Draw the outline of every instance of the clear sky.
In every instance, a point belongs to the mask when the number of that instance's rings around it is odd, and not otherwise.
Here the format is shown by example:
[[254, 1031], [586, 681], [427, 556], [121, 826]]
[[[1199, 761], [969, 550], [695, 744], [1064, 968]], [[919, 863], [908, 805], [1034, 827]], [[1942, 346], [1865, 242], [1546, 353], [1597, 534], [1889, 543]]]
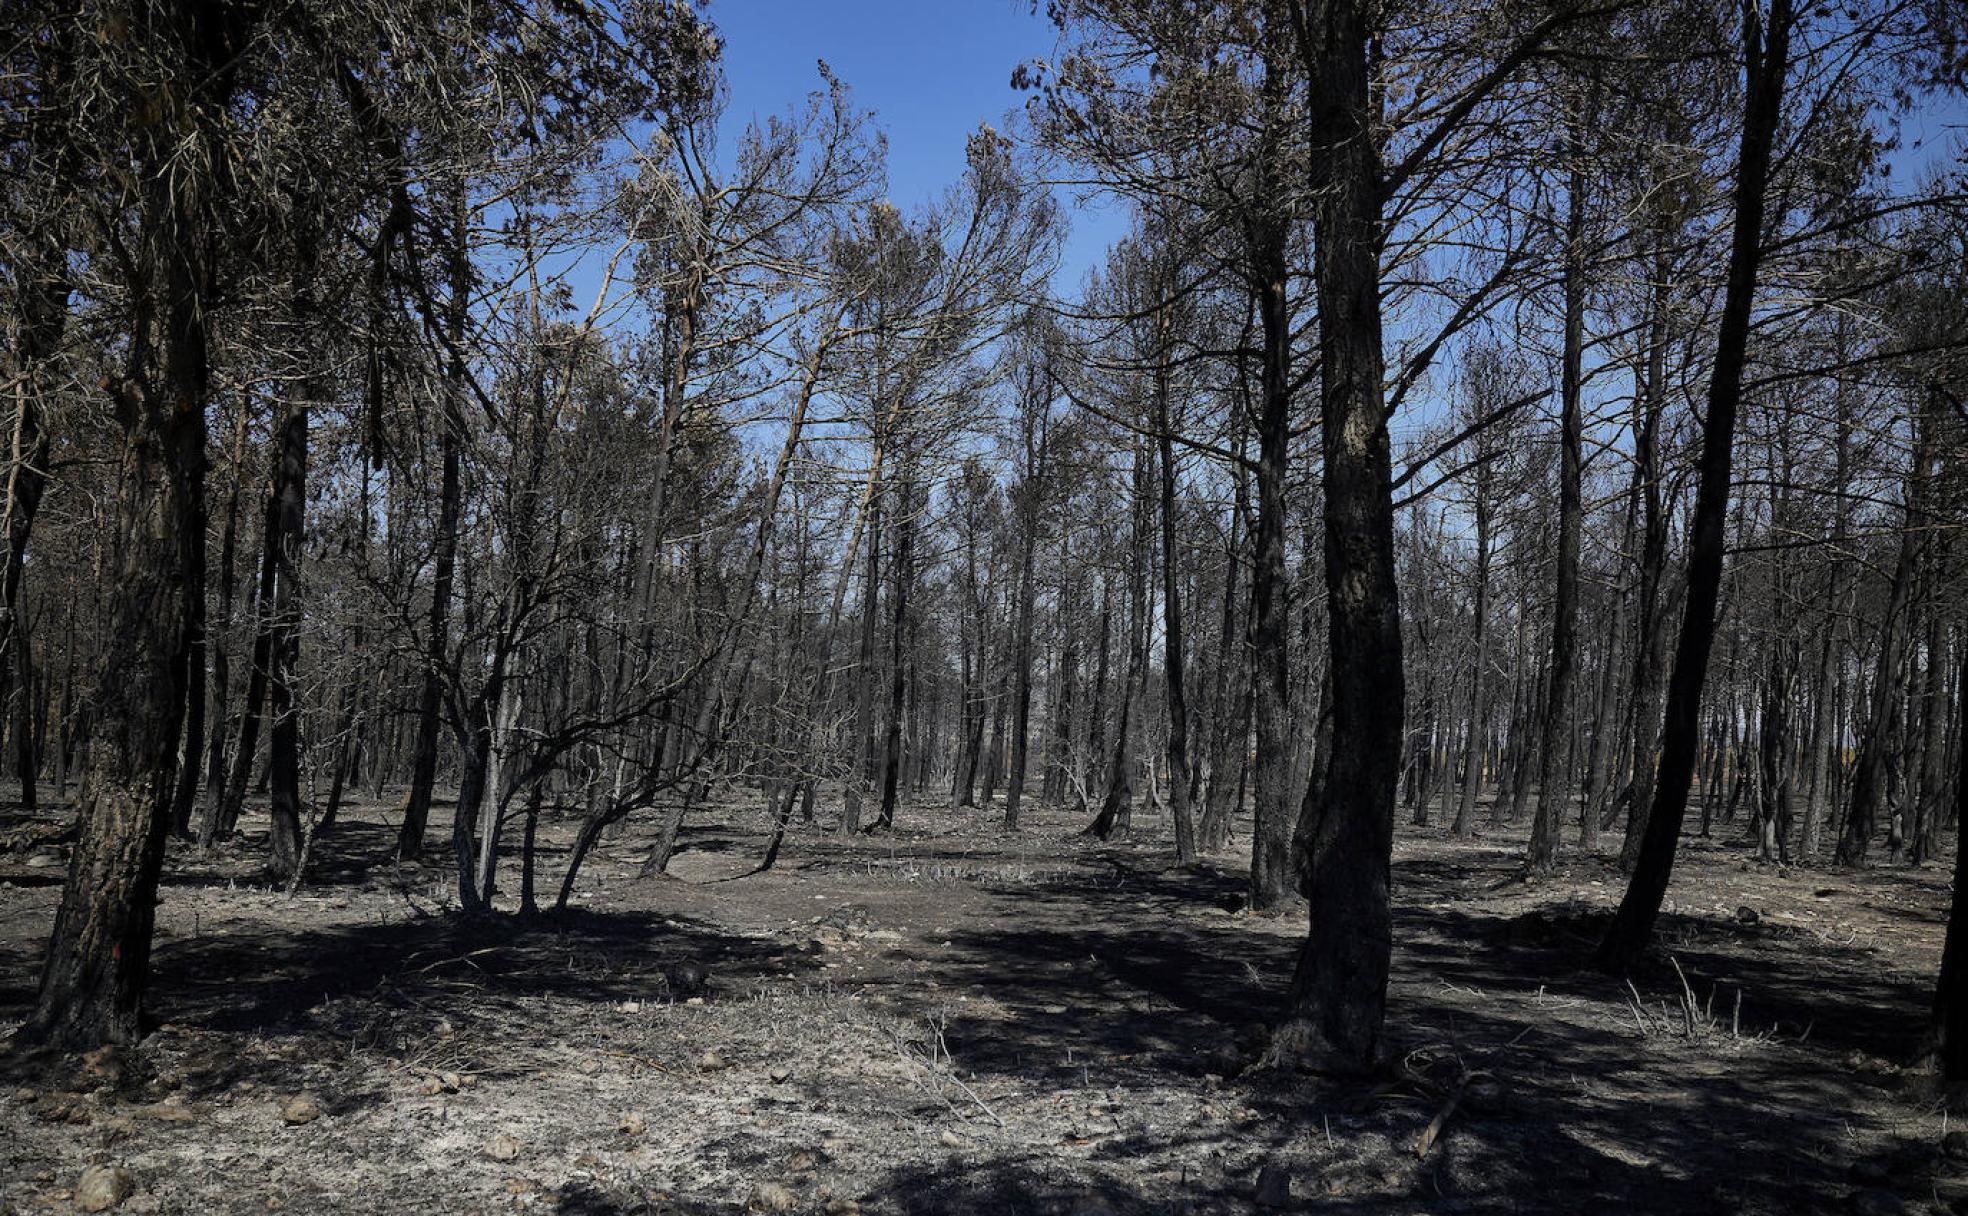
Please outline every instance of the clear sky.
[[[725, 41], [723, 64], [731, 96], [726, 125], [737, 130], [753, 117], [783, 111], [820, 85], [816, 62], [824, 60], [888, 136], [891, 200], [905, 210], [934, 196], [963, 172], [966, 136], [983, 121], [1002, 127], [1007, 113], [1023, 108], [1024, 96], [1010, 87], [1011, 70], [1021, 61], [1052, 55], [1056, 34], [1041, 10], [1035, 15], [1031, 0], [714, 0], [706, 10]], [[1067, 200], [1073, 228], [1058, 286], [1068, 292], [1126, 226], [1117, 209]]]

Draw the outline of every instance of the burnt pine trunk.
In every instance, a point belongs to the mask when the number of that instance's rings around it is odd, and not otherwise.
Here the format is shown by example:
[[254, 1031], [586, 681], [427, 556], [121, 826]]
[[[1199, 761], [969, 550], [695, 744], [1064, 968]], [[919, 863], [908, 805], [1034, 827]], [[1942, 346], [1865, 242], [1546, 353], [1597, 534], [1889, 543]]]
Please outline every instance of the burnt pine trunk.
[[1215, 852], [1227, 847], [1245, 762], [1249, 754], [1248, 678], [1250, 669], [1245, 612], [1238, 595], [1246, 562], [1243, 524], [1247, 514], [1248, 466], [1244, 460], [1246, 412], [1239, 403], [1236, 423], [1234, 485], [1230, 534], [1225, 553], [1224, 589], [1220, 615], [1216, 681], [1212, 703], [1212, 731], [1205, 807], [1199, 826], [1199, 849]]
[[[1583, 240], [1585, 215], [1585, 177], [1576, 160], [1569, 176], [1564, 295], [1564, 339], [1561, 378], [1559, 526], [1549, 676], [1539, 752], [1538, 799], [1527, 858], [1528, 869], [1539, 874], [1553, 870], [1560, 845], [1565, 786], [1566, 734], [1570, 717], [1576, 651], [1582, 498], [1582, 413], [1581, 404], [1584, 290]], [[1575, 159], [1580, 154], [1575, 133], [1571, 147]]]
[[1490, 663], [1489, 648], [1489, 602], [1491, 553], [1489, 485], [1487, 460], [1476, 471], [1475, 519], [1476, 539], [1476, 579], [1473, 622], [1475, 653], [1472, 666], [1470, 699], [1461, 791], [1451, 830], [1456, 837], [1467, 837], [1473, 830], [1474, 810], [1486, 761], [1489, 742], [1487, 725], [1486, 686]]
[[65, 252], [51, 239], [36, 251], [40, 257], [17, 268], [19, 301], [17, 340], [9, 372], [14, 385], [15, 406], [4, 500], [0, 505], [0, 542], [7, 547], [0, 572], [0, 691], [11, 682], [20, 687], [23, 711], [20, 745], [23, 807], [31, 811], [35, 806], [33, 770], [33, 734], [29, 727], [33, 673], [20, 601], [25, 559], [37, 513], [46, 488], [50, 441], [41, 423], [42, 366], [59, 350], [66, 323], [70, 290]]
[[1651, 297], [1644, 384], [1635, 402], [1635, 481], [1640, 486], [1643, 511], [1631, 701], [1629, 705], [1628, 766], [1629, 813], [1620, 856], [1621, 870], [1630, 873], [1637, 862], [1654, 796], [1660, 728], [1659, 699], [1666, 665], [1664, 591], [1668, 530], [1658, 443], [1666, 377], [1665, 362], [1669, 272], [1666, 252], [1656, 257], [1655, 284]]
[[912, 479], [906, 475], [897, 486], [898, 514], [896, 548], [893, 573], [893, 599], [891, 614], [889, 690], [882, 764], [882, 798], [876, 823], [868, 830], [885, 830], [893, 827], [897, 807], [903, 746], [903, 719], [908, 680], [907, 649], [909, 603], [913, 574], [916, 509]]
[[227, 497], [226, 516], [222, 531], [219, 576], [219, 613], [216, 628], [207, 631], [213, 703], [208, 717], [205, 802], [199, 833], [200, 847], [207, 847], [215, 837], [225, 802], [227, 772], [225, 742], [228, 728], [231, 687], [229, 652], [223, 643], [231, 624], [237, 587], [235, 578], [239, 513], [244, 481], [244, 457], [250, 410], [243, 400], [239, 405], [232, 453], [232, 475]]
[[[1197, 856], [1197, 832], [1191, 801], [1191, 771], [1189, 759], [1184, 627], [1179, 579], [1176, 512], [1176, 470], [1168, 404], [1169, 372], [1165, 357], [1157, 371], [1156, 399], [1159, 454], [1164, 636], [1164, 671], [1169, 727], [1166, 751], [1169, 769], [1169, 799], [1178, 864], [1189, 865]], [[1169, 308], [1164, 305], [1159, 323], [1166, 338]]]
[[178, 5], [148, 24], [149, 52], [166, 66], [167, 80], [153, 95], [174, 112], [138, 130], [134, 143], [135, 272], [133, 329], [147, 340], [132, 344], [126, 370], [109, 384], [121, 442], [116, 514], [121, 543], [106, 605], [103, 655], [89, 727], [89, 768], [84, 784], [76, 841], [25, 1038], [75, 1050], [139, 1035], [184, 703], [183, 677], [192, 533], [203, 529], [210, 280], [219, 199], [181, 176], [206, 172], [220, 186], [230, 178], [215, 168], [226, 142], [214, 131], [234, 87], [230, 66], [249, 33], [246, 8], [215, 3]]
[[433, 556], [432, 599], [427, 618], [424, 656], [411, 784], [406, 800], [397, 849], [399, 857], [411, 859], [423, 854], [436, 773], [444, 668], [448, 651], [448, 619], [455, 572], [462, 493], [462, 450], [465, 428], [462, 400], [468, 371], [463, 360], [471, 278], [467, 202], [463, 185], [458, 183], [452, 203], [452, 230], [448, 254], [449, 290], [446, 323], [451, 349], [442, 403], [439, 510]]
[[1709, 392], [1689, 550], [1686, 602], [1668, 697], [1654, 797], [1631, 880], [1614, 921], [1598, 952], [1600, 965], [1617, 973], [1632, 969], [1648, 946], [1670, 876], [1686, 809], [1698, 751], [1702, 693], [1713, 637], [1723, 564], [1733, 443], [1762, 244], [1766, 189], [1775, 134], [1780, 120], [1792, 18], [1790, 0], [1772, 0], [1765, 29], [1755, 4], [1744, 5], [1744, 55], [1747, 83], [1730, 261]]
[[1134, 726], [1134, 711], [1137, 694], [1145, 692], [1147, 655], [1148, 565], [1150, 558], [1150, 525], [1146, 517], [1148, 489], [1146, 483], [1148, 452], [1145, 442], [1137, 442], [1134, 452], [1134, 487], [1130, 545], [1132, 556], [1128, 571], [1129, 631], [1125, 671], [1120, 690], [1115, 735], [1109, 744], [1105, 790], [1100, 812], [1086, 831], [1104, 841], [1129, 834], [1133, 793], [1130, 748]]
[[[268, 552], [274, 566], [274, 592], [268, 620], [268, 673], [271, 727], [269, 754], [270, 792], [270, 871], [282, 880], [295, 878], [301, 857], [300, 741], [298, 708], [293, 688], [299, 653], [300, 598], [297, 586], [302, 553], [309, 416], [309, 404], [305, 398], [292, 404], [280, 430], [269, 518], [278, 517], [278, 526], [269, 528]], [[311, 391], [314, 381], [304, 381], [303, 394]]]
[[1370, 124], [1368, 6], [1358, 0], [1309, 0], [1300, 12], [1299, 44], [1309, 80], [1307, 119], [1318, 154], [1312, 158], [1314, 275], [1318, 299], [1325, 539], [1333, 708], [1331, 759], [1316, 822], [1304, 830], [1303, 874], [1310, 906], [1309, 929], [1271, 1046], [1272, 1056], [1323, 1071], [1357, 1073], [1373, 1068], [1380, 1046], [1391, 952], [1390, 871], [1393, 815], [1398, 783], [1405, 693], [1394, 553], [1390, 439], [1384, 407], [1379, 267], [1382, 184], [1378, 152]]
[[1885, 614], [1881, 628], [1870, 715], [1853, 771], [1849, 805], [1835, 855], [1839, 866], [1858, 867], [1868, 864], [1870, 846], [1889, 779], [1889, 768], [1898, 745], [1893, 730], [1904, 695], [1905, 656], [1911, 586], [1919, 563], [1922, 530], [1921, 490], [1932, 422], [1923, 418], [1917, 424], [1919, 430], [1904, 492], [1905, 516]]
[[[1250, 908], [1257, 913], [1278, 914], [1288, 906], [1296, 885], [1291, 853], [1301, 789], [1295, 788], [1289, 691], [1288, 618], [1285, 583], [1286, 483], [1290, 427], [1290, 310], [1288, 298], [1287, 225], [1268, 209], [1251, 220], [1251, 261], [1256, 278], [1262, 347], [1259, 408], [1256, 426], [1258, 456], [1255, 474], [1257, 505], [1252, 582], [1252, 649], [1255, 741], [1254, 770], [1255, 801], [1250, 878]], [[1282, 68], [1267, 65], [1265, 88], [1268, 97], [1282, 89]], [[1275, 156], [1259, 153], [1267, 163]]]
[[[1931, 1021], [1932, 1054], [1943, 1079], [1951, 1083], [1968, 1081], [1968, 740], [1964, 740], [1958, 755], [1955, 789], [1956, 849], [1952, 898], [1941, 965], [1933, 1005]], [[1968, 647], [1962, 647], [1957, 684], [1957, 706], [1968, 709]]]
[[[1005, 830], [1016, 830], [1028, 763], [1028, 740], [1031, 696], [1032, 644], [1035, 593], [1034, 568], [1039, 526], [1039, 497], [1044, 489], [1047, 441], [1043, 416], [1035, 427], [1029, 408], [1025, 418], [1026, 475], [1020, 490], [1018, 517], [1020, 527], [1019, 560], [1011, 662], [1010, 738], [1004, 821]], [[1047, 403], [1039, 401], [1036, 408], [1044, 410]]]

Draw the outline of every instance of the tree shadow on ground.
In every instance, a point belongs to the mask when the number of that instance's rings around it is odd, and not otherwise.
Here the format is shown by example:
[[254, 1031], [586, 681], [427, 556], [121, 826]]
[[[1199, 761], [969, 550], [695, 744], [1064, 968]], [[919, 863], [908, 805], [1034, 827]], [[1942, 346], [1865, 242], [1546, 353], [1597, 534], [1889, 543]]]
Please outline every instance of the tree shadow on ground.
[[[1367, 1086], [1339, 1087], [1247, 1068], [1257, 1056], [1251, 1026], [1272, 1018], [1299, 940], [1210, 912], [1235, 885], [1226, 875], [1107, 858], [1117, 880], [1100, 882], [1100, 868], [1018, 887], [1016, 915], [951, 934], [953, 950], [902, 951], [901, 965], [934, 979], [940, 990], [983, 990], [1008, 1017], [946, 1003], [945, 1041], [961, 1069], [1055, 1087], [1219, 1083], [1273, 1123], [1247, 1128], [1222, 1148], [1226, 1161], [1261, 1150], [1291, 1162], [1333, 1211], [1505, 1210], [1574, 1212], [1647, 1194], [1650, 1211], [1845, 1211], [1854, 1177], [1845, 1122], [1856, 1085], [1895, 1086], [1891, 1075], [1854, 1076], [1850, 1052], [1892, 1058], [1912, 1047], [1926, 995], [1870, 951], [1779, 928], [1690, 915], [1664, 917], [1659, 960], [1635, 979], [1645, 1024], [1633, 1019], [1626, 984], [1589, 967], [1605, 914], [1562, 905], [1525, 914], [1448, 909], [1440, 905], [1488, 866], [1397, 865], [1396, 977], [1387, 1031], [1391, 1074]], [[894, 1180], [892, 1203], [905, 1211], [1067, 1211], [1084, 1175], [1056, 1176], [1040, 1162]], [[1892, 1183], [1915, 1191], [1933, 1182], [1934, 1147], [1903, 1143]], [[1378, 1144], [1363, 1160], [1331, 1161], [1307, 1146], [1307, 1129], [1327, 1125], [1342, 1144]], [[1104, 1195], [1114, 1210], [1160, 1210], [1199, 1199], [1194, 1187], [1165, 1193]], [[1417, 1136], [1454, 1093], [1447, 1138], [1420, 1163], [1412, 1155]], [[1707, 1010], [1692, 1032], [1677, 1013], [1682, 974]], [[1742, 1023], [1731, 1026], [1735, 988], [1746, 992]], [[1248, 1204], [1248, 1176], [1221, 1184]]]

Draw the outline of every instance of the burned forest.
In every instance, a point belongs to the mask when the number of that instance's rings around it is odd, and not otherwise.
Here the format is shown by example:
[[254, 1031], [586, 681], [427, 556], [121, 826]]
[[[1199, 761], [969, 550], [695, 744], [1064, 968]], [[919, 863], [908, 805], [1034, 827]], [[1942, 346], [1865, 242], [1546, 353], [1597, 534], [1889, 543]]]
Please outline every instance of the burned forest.
[[1968, 5], [1929, 0], [8, 0], [0, 24], [0, 1213], [1543, 1213], [1968, 1214], [1968, 226]]

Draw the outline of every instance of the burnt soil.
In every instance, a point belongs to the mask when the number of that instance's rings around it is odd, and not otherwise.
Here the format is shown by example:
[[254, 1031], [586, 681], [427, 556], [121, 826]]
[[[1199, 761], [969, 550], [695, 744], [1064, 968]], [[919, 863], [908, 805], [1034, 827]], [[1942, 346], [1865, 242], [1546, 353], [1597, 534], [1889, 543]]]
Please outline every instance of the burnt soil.
[[[1950, 882], [1946, 865], [1842, 872], [1756, 865], [1733, 828], [1683, 843], [1657, 963], [1629, 985], [1591, 970], [1590, 951], [1623, 884], [1608, 858], [1570, 855], [1555, 879], [1521, 882], [1522, 830], [1503, 825], [1472, 841], [1403, 826], [1393, 859], [1396, 943], [1385, 1070], [1367, 1081], [1338, 1082], [1253, 1067], [1306, 925], [1242, 912], [1243, 860], [1234, 849], [1186, 871], [1172, 865], [1165, 821], [1137, 811], [1134, 838], [1106, 845], [1079, 835], [1082, 818], [1030, 805], [1019, 833], [999, 829], [1000, 809], [905, 808], [899, 833], [848, 838], [797, 824], [773, 870], [756, 872], [770, 826], [756, 798], [734, 799], [695, 816], [667, 876], [638, 878], [652, 827], [634, 823], [587, 863], [569, 916], [537, 921], [456, 916], [448, 868], [393, 863], [393, 814], [359, 805], [316, 844], [309, 880], [292, 896], [259, 879], [264, 817], [214, 856], [173, 844], [160, 903], [151, 1033], [139, 1046], [78, 1059], [12, 1054], [0, 1093], [0, 1212], [72, 1211], [76, 1180], [93, 1163], [128, 1169], [137, 1187], [118, 1212], [811, 1212], [1102, 1213], [1187, 1211], [1800, 1213], [1968, 1211], [1968, 1135], [1951, 1139], [1947, 1100], [1905, 1064], [1916, 1050], [1940, 953]], [[25, 1018], [64, 870], [63, 819], [0, 810], [0, 1035]], [[567, 823], [542, 830], [541, 887], [551, 895], [572, 833]]]

